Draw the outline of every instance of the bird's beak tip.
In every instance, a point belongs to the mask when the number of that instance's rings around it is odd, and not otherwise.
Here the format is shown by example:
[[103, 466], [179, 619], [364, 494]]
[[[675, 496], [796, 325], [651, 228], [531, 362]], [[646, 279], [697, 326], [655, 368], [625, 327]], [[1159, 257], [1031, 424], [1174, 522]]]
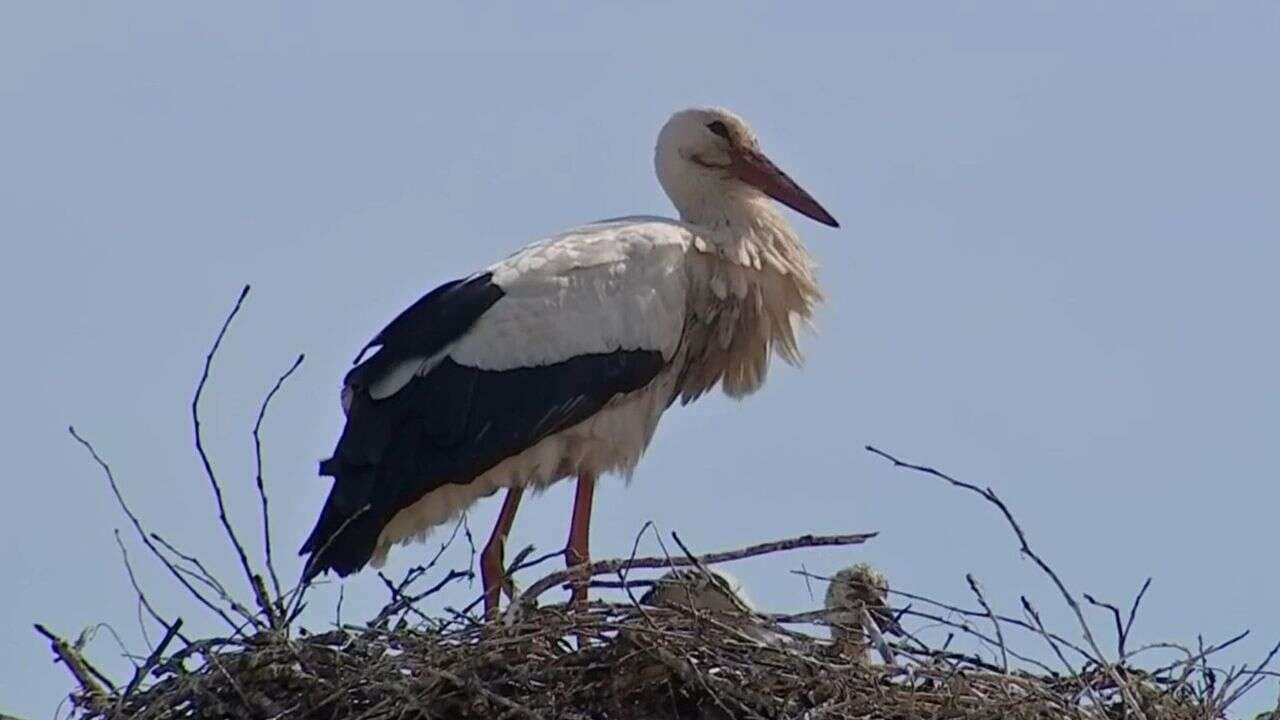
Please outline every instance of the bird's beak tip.
[[840, 228], [839, 222], [811, 196], [760, 152], [756, 151], [737, 155], [732, 165], [735, 175], [741, 180], [755, 187], [774, 199], [815, 221], [833, 228]]

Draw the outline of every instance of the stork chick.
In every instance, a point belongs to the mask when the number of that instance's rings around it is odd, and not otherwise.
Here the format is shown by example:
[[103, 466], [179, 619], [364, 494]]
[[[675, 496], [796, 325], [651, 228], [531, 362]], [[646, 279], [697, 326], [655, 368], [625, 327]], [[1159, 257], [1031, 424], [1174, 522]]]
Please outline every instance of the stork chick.
[[673, 569], [660, 577], [649, 591], [640, 598], [640, 603], [661, 608], [693, 610], [713, 615], [718, 620], [738, 629], [748, 638], [774, 647], [790, 642], [790, 638], [778, 631], [771, 621], [761, 615], [745, 591], [743, 584], [734, 576], [724, 570], [708, 569], [706, 573], [694, 568]]
[[755, 607], [747, 596], [741, 582], [728, 572], [716, 569], [709, 569], [706, 574], [696, 569], [672, 569], [655, 581], [651, 589], [640, 598], [640, 603], [656, 607], [673, 608], [685, 608], [720, 613], [732, 613], [755, 612]]
[[872, 643], [867, 622], [875, 623], [875, 632], [897, 627], [888, 604], [888, 582], [883, 573], [865, 562], [838, 571], [830, 580], [825, 598], [825, 606], [833, 644], [841, 654], [864, 663]]

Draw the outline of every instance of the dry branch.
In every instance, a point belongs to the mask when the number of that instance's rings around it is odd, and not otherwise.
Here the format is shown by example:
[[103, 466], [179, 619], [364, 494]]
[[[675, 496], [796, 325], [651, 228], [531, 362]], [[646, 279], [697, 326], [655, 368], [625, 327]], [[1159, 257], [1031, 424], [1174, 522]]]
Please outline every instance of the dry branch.
[[817, 536], [809, 535], [758, 544], [743, 549], [707, 554], [695, 559], [664, 557], [634, 558], [599, 561], [583, 566], [578, 566], [552, 573], [536, 582], [520, 595], [517, 602], [512, 603], [508, 616], [521, 605], [533, 601], [547, 590], [578, 577], [591, 577], [604, 574], [614, 574], [638, 568], [675, 568], [693, 566], [700, 562], [705, 565], [717, 564], [772, 553], [803, 548], [860, 544], [878, 535], [874, 533]]
[[300, 353], [294, 362], [276, 381], [261, 403], [251, 434], [253, 439], [255, 462], [255, 479], [260, 501], [264, 550], [264, 559], [276, 598], [272, 615], [273, 622], [278, 623], [284, 616], [284, 609], [281, 603], [283, 596], [278, 575], [275, 568], [271, 540], [269, 504], [265, 486], [261, 437], [261, 430], [271, 401], [289, 378], [300, 366], [306, 357]]
[[203, 444], [202, 427], [199, 410], [200, 401], [209, 378], [212, 363], [232, 322], [239, 312], [250, 290], [250, 286], [245, 284], [232, 309], [226, 317], [211, 347], [205, 357], [203, 368], [190, 405], [190, 411], [195, 447], [215, 499], [220, 522], [236, 554], [246, 579], [254, 591], [255, 599], [260, 609], [273, 627], [275, 615], [270, 599], [258, 591], [258, 586], [254, 582], [254, 572], [250, 566], [246, 552], [228, 516], [221, 486]]
[[33, 629], [50, 641], [50, 647], [56, 658], [64, 665], [79, 684], [81, 691], [79, 702], [88, 709], [94, 709], [103, 706], [107, 695], [102, 684], [106, 684], [114, 692], [115, 688], [105, 676], [90, 665], [73, 645], [50, 631], [38, 622]]
[[124, 499], [110, 467], [99, 455], [93, 445], [78, 434], [73, 426], [67, 428], [72, 437], [85, 448], [104, 473], [119, 505], [134, 527], [143, 543], [190, 594], [202, 605], [214, 613], [233, 629], [238, 627], [226, 612], [207, 598], [191, 584], [181, 571], [160, 551]]
[[933, 468], [905, 462], [868, 444], [866, 450], [890, 461], [897, 467], [908, 469], [944, 480], [953, 486], [974, 492], [999, 509], [1019, 540], [1021, 552], [1032, 560], [1051, 580], [1075, 615], [1085, 638], [1093, 653], [1092, 659], [1108, 673], [1120, 688], [1129, 707], [1140, 720], [1147, 720], [1137, 699], [1130, 694], [1113, 666], [1107, 659], [1096, 641], [1079, 603], [1058, 575], [1030, 546], [1024, 531], [1007, 506], [991, 488], [983, 488], [954, 478]]

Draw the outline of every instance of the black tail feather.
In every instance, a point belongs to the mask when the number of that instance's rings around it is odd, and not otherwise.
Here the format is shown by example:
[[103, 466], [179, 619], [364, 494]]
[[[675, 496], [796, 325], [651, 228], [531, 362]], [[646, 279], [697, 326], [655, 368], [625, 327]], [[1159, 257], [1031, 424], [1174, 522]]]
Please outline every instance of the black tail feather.
[[333, 470], [334, 483], [315, 527], [299, 551], [299, 555], [310, 555], [305, 567], [303, 577], [304, 583], [331, 569], [343, 577], [359, 571], [367, 564], [372, 555], [386, 519], [369, 504], [369, 489], [372, 484], [372, 469], [356, 470], [341, 467], [339, 463], [329, 460], [322, 464], [323, 470]]

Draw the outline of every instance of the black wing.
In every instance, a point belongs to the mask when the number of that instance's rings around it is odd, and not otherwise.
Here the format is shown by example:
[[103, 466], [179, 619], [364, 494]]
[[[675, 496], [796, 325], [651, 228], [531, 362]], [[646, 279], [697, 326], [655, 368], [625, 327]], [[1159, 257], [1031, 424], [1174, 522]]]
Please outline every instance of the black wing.
[[354, 390], [346, 426], [332, 458], [321, 463], [321, 474], [334, 477], [334, 484], [316, 525], [300, 552], [311, 555], [305, 573], [308, 579], [331, 568], [344, 576], [362, 568], [371, 556], [384, 526], [401, 510], [446, 484], [465, 483], [542, 439], [591, 417], [616, 395], [645, 387], [666, 365], [660, 352], [639, 350], [582, 355], [558, 363], [503, 371], [479, 370], [446, 358], [426, 375], [414, 378], [392, 396], [376, 400], [369, 396], [368, 385], [405, 358], [434, 354], [462, 334], [500, 297], [502, 291], [485, 278], [446, 285], [422, 298], [387, 327], [371, 344], [382, 348], [348, 375], [348, 384]]

